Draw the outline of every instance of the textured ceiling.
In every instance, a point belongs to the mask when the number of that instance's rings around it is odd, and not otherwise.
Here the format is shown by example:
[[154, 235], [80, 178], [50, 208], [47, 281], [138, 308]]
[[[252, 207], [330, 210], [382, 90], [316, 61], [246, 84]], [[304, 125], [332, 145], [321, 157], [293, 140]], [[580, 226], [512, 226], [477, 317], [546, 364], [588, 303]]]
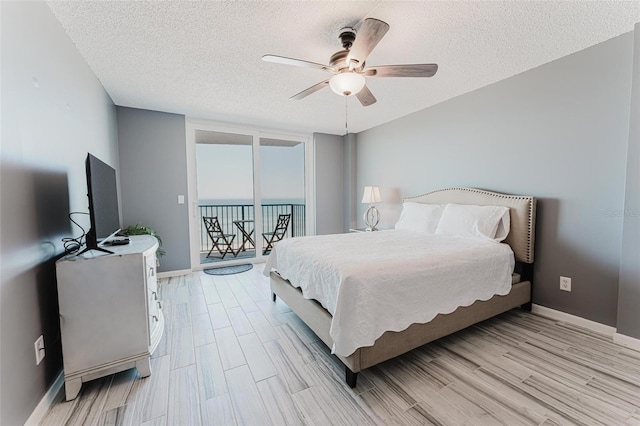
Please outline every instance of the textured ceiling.
[[408, 63], [438, 63], [439, 71], [433, 78], [369, 78], [367, 84], [379, 102], [365, 108], [353, 97], [348, 98], [348, 131], [356, 133], [506, 78], [630, 31], [640, 19], [640, 2], [511, 1], [507, 2], [366, 2], [270, 2], [103, 2], [90, 2], [50, 2], [49, 6], [117, 105], [185, 114], [192, 117], [306, 132], [345, 133], [345, 99], [326, 88], [300, 101], [290, 101], [289, 97], [330, 76], [322, 71], [263, 62], [262, 55], [271, 54], [303, 59], [326, 64], [333, 53], [341, 49], [337, 36], [340, 28], [357, 24], [367, 17], [375, 17], [390, 24], [390, 30], [366, 61], [369, 66]]

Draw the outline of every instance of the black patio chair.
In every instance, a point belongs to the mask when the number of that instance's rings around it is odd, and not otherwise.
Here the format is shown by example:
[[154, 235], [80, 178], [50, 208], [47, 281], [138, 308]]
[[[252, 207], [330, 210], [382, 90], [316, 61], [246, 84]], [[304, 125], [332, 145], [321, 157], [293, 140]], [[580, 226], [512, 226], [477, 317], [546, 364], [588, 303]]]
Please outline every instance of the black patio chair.
[[233, 234], [225, 234], [222, 230], [217, 217], [203, 217], [203, 219], [207, 233], [212, 242], [212, 245], [207, 256], [208, 259], [215, 248], [222, 256], [222, 260], [230, 252], [235, 258], [239, 252], [233, 250], [232, 245], [235, 235]]
[[262, 233], [264, 239], [267, 244], [263, 250], [263, 255], [266, 255], [274, 246], [274, 244], [283, 239], [287, 231], [291, 217], [291, 214], [279, 214], [278, 220], [274, 231]]

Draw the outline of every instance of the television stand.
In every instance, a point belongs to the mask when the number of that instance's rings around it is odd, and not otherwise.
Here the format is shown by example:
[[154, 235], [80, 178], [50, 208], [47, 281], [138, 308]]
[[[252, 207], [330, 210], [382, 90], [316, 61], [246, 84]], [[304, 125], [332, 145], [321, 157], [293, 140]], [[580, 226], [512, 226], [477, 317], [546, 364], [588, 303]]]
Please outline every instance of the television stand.
[[131, 244], [112, 247], [114, 254], [105, 255], [90, 251], [81, 256], [69, 255], [57, 261], [56, 266], [66, 401], [74, 399], [80, 390], [82, 383], [135, 367], [142, 378], [151, 375], [150, 357], [160, 342], [164, 329], [164, 321], [156, 273], [156, 251], [159, 244], [154, 237], [146, 235], [130, 237]]

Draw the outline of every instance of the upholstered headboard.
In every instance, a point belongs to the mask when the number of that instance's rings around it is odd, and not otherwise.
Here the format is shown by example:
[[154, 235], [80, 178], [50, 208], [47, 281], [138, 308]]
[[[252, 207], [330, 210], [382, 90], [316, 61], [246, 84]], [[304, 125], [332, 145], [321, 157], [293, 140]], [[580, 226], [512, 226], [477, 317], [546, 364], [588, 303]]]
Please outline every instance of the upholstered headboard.
[[403, 201], [430, 204], [441, 204], [452, 203], [459, 204], [505, 206], [510, 208], [510, 232], [505, 241], [512, 248], [516, 260], [530, 264], [534, 262], [535, 225], [536, 217], [536, 199], [531, 196], [508, 195], [474, 188], [448, 188], [413, 197], [407, 197]]

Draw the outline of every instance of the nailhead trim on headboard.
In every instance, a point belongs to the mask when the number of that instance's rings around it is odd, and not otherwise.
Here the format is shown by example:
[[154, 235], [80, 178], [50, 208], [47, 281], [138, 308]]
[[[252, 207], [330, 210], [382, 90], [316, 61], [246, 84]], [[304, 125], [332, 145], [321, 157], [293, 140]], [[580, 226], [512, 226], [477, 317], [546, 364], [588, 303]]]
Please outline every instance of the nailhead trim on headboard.
[[[505, 194], [475, 188], [455, 187], [437, 190], [413, 197], [406, 197], [404, 201], [412, 202], [433, 203], [443, 204], [449, 202], [461, 204], [502, 205], [526, 214], [526, 230], [523, 235], [512, 235], [513, 231], [518, 232], [519, 227], [512, 224], [512, 230], [505, 241], [510, 244], [518, 261], [529, 263], [534, 263], [535, 228], [536, 214], [536, 199], [532, 196], [525, 196]], [[463, 196], [469, 193], [470, 199], [461, 201], [455, 198], [457, 194]], [[515, 206], [507, 201], [521, 201], [523, 205]], [[525, 237], [525, 243], [523, 248], [520, 247], [521, 239]], [[452, 201], [447, 201], [449, 197]]]

